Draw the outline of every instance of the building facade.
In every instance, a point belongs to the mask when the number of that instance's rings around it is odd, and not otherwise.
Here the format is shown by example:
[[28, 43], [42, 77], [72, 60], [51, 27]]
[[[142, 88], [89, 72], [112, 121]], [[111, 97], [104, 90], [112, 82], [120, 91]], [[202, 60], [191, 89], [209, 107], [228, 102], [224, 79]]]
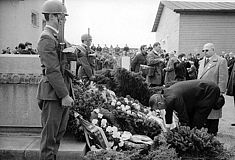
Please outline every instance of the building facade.
[[155, 20], [152, 32], [156, 32], [156, 40], [160, 42], [163, 48], [170, 52], [175, 50], [178, 53], [201, 53], [202, 48], [205, 43], [211, 42], [215, 44], [217, 54], [221, 54], [222, 51], [229, 52], [235, 52], [235, 47], [234, 43], [235, 39], [235, 2], [192, 2], [170, 1], [161, 1], [159, 5], [158, 11]]
[[45, 0], [0, 0], [0, 50], [7, 48], [5, 47], [9, 47], [12, 49], [16, 47], [20, 43], [31, 42], [33, 46], [33, 48], [36, 48], [36, 45], [44, 24], [45, 24], [45, 22], [42, 18], [41, 9], [42, 5]]

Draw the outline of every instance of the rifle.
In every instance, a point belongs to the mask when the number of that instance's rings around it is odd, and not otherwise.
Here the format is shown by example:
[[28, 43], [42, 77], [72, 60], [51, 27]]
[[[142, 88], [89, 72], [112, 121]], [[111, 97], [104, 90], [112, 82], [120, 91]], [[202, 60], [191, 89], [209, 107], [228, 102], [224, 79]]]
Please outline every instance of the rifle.
[[64, 36], [64, 27], [65, 19], [65, 15], [63, 11], [63, 8], [65, 8], [64, 5], [64, 0], [62, 0], [62, 6], [63, 4], [62, 9], [62, 14], [63, 20], [60, 25], [61, 25], [59, 28], [59, 59], [61, 63], [62, 57], [62, 53], [65, 47]]
[[[61, 12], [63, 20], [62, 21], [59, 28], [59, 52], [58, 50], [59, 54], [59, 58], [60, 64], [63, 58], [64, 57], [62, 57], [65, 53], [67, 61], [70, 65], [71, 60], [72, 61], [77, 61], [77, 55], [73, 52], [64, 52], [66, 45], [64, 38], [64, 32], [65, 18], [65, 14], [63, 8], [65, 8], [64, 3], [65, 3], [64, 1], [66, 0], [62, 0], [62, 14]], [[64, 71], [61, 67], [61, 69], [63, 73], [61, 74], [66, 74], [68, 76], [73, 80], [77, 77], [68, 69], [64, 69]]]

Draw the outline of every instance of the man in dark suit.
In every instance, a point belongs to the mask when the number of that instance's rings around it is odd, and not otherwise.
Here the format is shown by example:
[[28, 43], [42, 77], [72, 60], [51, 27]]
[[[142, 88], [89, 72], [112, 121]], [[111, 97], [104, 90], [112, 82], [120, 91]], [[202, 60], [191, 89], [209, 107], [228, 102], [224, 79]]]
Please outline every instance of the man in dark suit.
[[142, 45], [140, 48], [140, 53], [135, 56], [131, 63], [131, 71], [135, 72], [139, 72], [140, 71], [140, 67], [141, 63], [143, 65], [147, 65], [147, 58], [146, 60], [147, 52], [147, 45]]
[[196, 127], [199, 129], [203, 127], [209, 114], [214, 106], [215, 106], [220, 95], [220, 89], [215, 83], [207, 81], [201, 80], [191, 80], [179, 82], [165, 89], [162, 94], [155, 94], [150, 98], [149, 103], [150, 107], [154, 109], [165, 109], [166, 113], [165, 117], [167, 126], [172, 123], [172, 119], [173, 111], [177, 112], [180, 123], [187, 125], [191, 127]]
[[65, 73], [69, 66], [67, 62], [67, 59], [65, 54], [58, 52], [59, 48], [59, 40], [57, 39], [59, 32], [61, 24], [64, 22], [66, 13], [67, 12], [65, 7], [60, 1], [54, 0], [49, 0], [44, 2], [42, 9], [46, 21], [46, 25], [42, 33], [41, 33], [37, 48], [42, 66], [42, 70], [43, 76], [39, 83], [38, 87], [37, 96], [39, 107], [41, 110], [41, 121], [43, 129], [41, 133], [40, 154], [40, 160], [55, 160], [59, 147], [61, 138], [62, 138], [65, 132], [69, 116], [69, 109], [73, 104], [74, 102], [72, 98], [73, 94], [71, 79], [68, 77], [70, 76]]

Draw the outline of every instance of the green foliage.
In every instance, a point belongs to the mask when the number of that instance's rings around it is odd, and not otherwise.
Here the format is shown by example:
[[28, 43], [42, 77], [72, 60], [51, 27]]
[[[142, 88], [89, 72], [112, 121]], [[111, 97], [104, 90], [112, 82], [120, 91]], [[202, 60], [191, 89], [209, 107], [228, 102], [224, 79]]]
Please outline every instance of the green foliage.
[[207, 133], [207, 129], [202, 128], [201, 130], [195, 129], [197, 128], [190, 129], [190, 127], [183, 126], [179, 126], [179, 127], [175, 129], [170, 131], [166, 134], [167, 142], [168, 143], [169, 143], [171, 147], [175, 148], [177, 153], [181, 156], [186, 157], [190, 156], [191, 157], [204, 157], [202, 158], [209, 157], [214, 159], [214, 160], [218, 159], [218, 157], [222, 158], [221, 155], [226, 152], [222, 144], [212, 135]]
[[118, 122], [118, 126], [119, 126], [121, 130], [123, 130], [131, 132], [133, 134], [137, 134], [144, 135], [148, 136], [153, 139], [154, 137], [161, 133], [161, 128], [159, 124], [155, 121], [140, 116], [134, 113], [132, 114], [128, 114], [120, 110], [114, 110], [113, 113], [114, 114], [116, 118], [116, 122]]
[[82, 115], [84, 119], [89, 120], [91, 115], [91, 112], [95, 109], [99, 107], [102, 107], [105, 103], [104, 104], [105, 100], [102, 97], [99, 90], [93, 90], [88, 88], [84, 85], [80, 85], [82, 84], [78, 85], [74, 85], [75, 102], [75, 104], [72, 110], [76, 111]]
[[95, 82], [98, 84], [105, 84], [107, 88], [115, 92], [118, 97], [125, 97], [128, 95], [137, 100], [142, 104], [145, 106], [148, 106], [148, 102], [151, 95], [158, 93], [160, 93], [163, 89], [168, 87], [177, 82], [172, 82], [165, 85], [166, 86], [161, 86], [153, 87], [149, 88], [147, 82], [146, 84], [145, 80], [140, 73], [131, 72], [123, 68], [117, 68], [112, 70], [109, 69], [101, 71], [97, 71], [96, 78]]
[[[128, 151], [124, 151], [120, 152], [111, 150], [103, 150], [95, 152], [87, 152], [89, 153], [85, 156], [85, 160], [105, 160], [109, 159], [116, 160], [120, 159], [125, 160], [179, 160], [181, 159], [177, 157], [177, 154], [173, 148], [170, 148], [166, 145], [160, 145], [155, 148], [155, 147], [144, 146], [146, 147], [139, 149], [133, 149]], [[160, 140], [156, 138], [154, 141], [155, 141], [155, 144], [154, 145], [158, 144], [160, 142], [156, 142], [156, 141]]]
[[74, 88], [75, 100], [75, 105], [71, 108], [70, 115], [67, 127], [67, 132], [69, 133], [73, 133], [78, 140], [83, 141], [85, 140], [84, 135], [83, 129], [82, 127], [74, 116], [74, 112], [72, 111], [75, 111], [79, 113], [83, 116], [83, 118], [89, 121], [91, 116], [92, 111], [96, 108], [106, 105], [107, 104], [103, 102], [106, 101], [99, 95], [101, 95], [99, 90], [88, 90], [90, 89], [86, 86], [87, 85], [74, 83], [73, 88]]
[[148, 106], [148, 102], [150, 97], [150, 94], [148, 86], [144, 79], [141, 75], [140, 73], [131, 72], [123, 68], [117, 68], [114, 75], [114, 79], [117, 84], [117, 88], [113, 91], [117, 94], [116, 95], [120, 97], [121, 96], [126, 97], [124, 96], [129, 95], [133, 98], [139, 100], [140, 103], [146, 106]]

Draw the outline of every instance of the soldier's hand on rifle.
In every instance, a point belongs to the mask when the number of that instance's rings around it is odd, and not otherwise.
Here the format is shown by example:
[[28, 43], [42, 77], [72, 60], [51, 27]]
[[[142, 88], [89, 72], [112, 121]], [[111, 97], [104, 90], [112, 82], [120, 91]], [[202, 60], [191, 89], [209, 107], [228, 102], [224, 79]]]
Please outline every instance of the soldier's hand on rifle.
[[69, 108], [70, 106], [71, 108], [74, 103], [74, 100], [68, 95], [63, 98], [62, 99], [62, 107], [68, 108], [67, 107]]

